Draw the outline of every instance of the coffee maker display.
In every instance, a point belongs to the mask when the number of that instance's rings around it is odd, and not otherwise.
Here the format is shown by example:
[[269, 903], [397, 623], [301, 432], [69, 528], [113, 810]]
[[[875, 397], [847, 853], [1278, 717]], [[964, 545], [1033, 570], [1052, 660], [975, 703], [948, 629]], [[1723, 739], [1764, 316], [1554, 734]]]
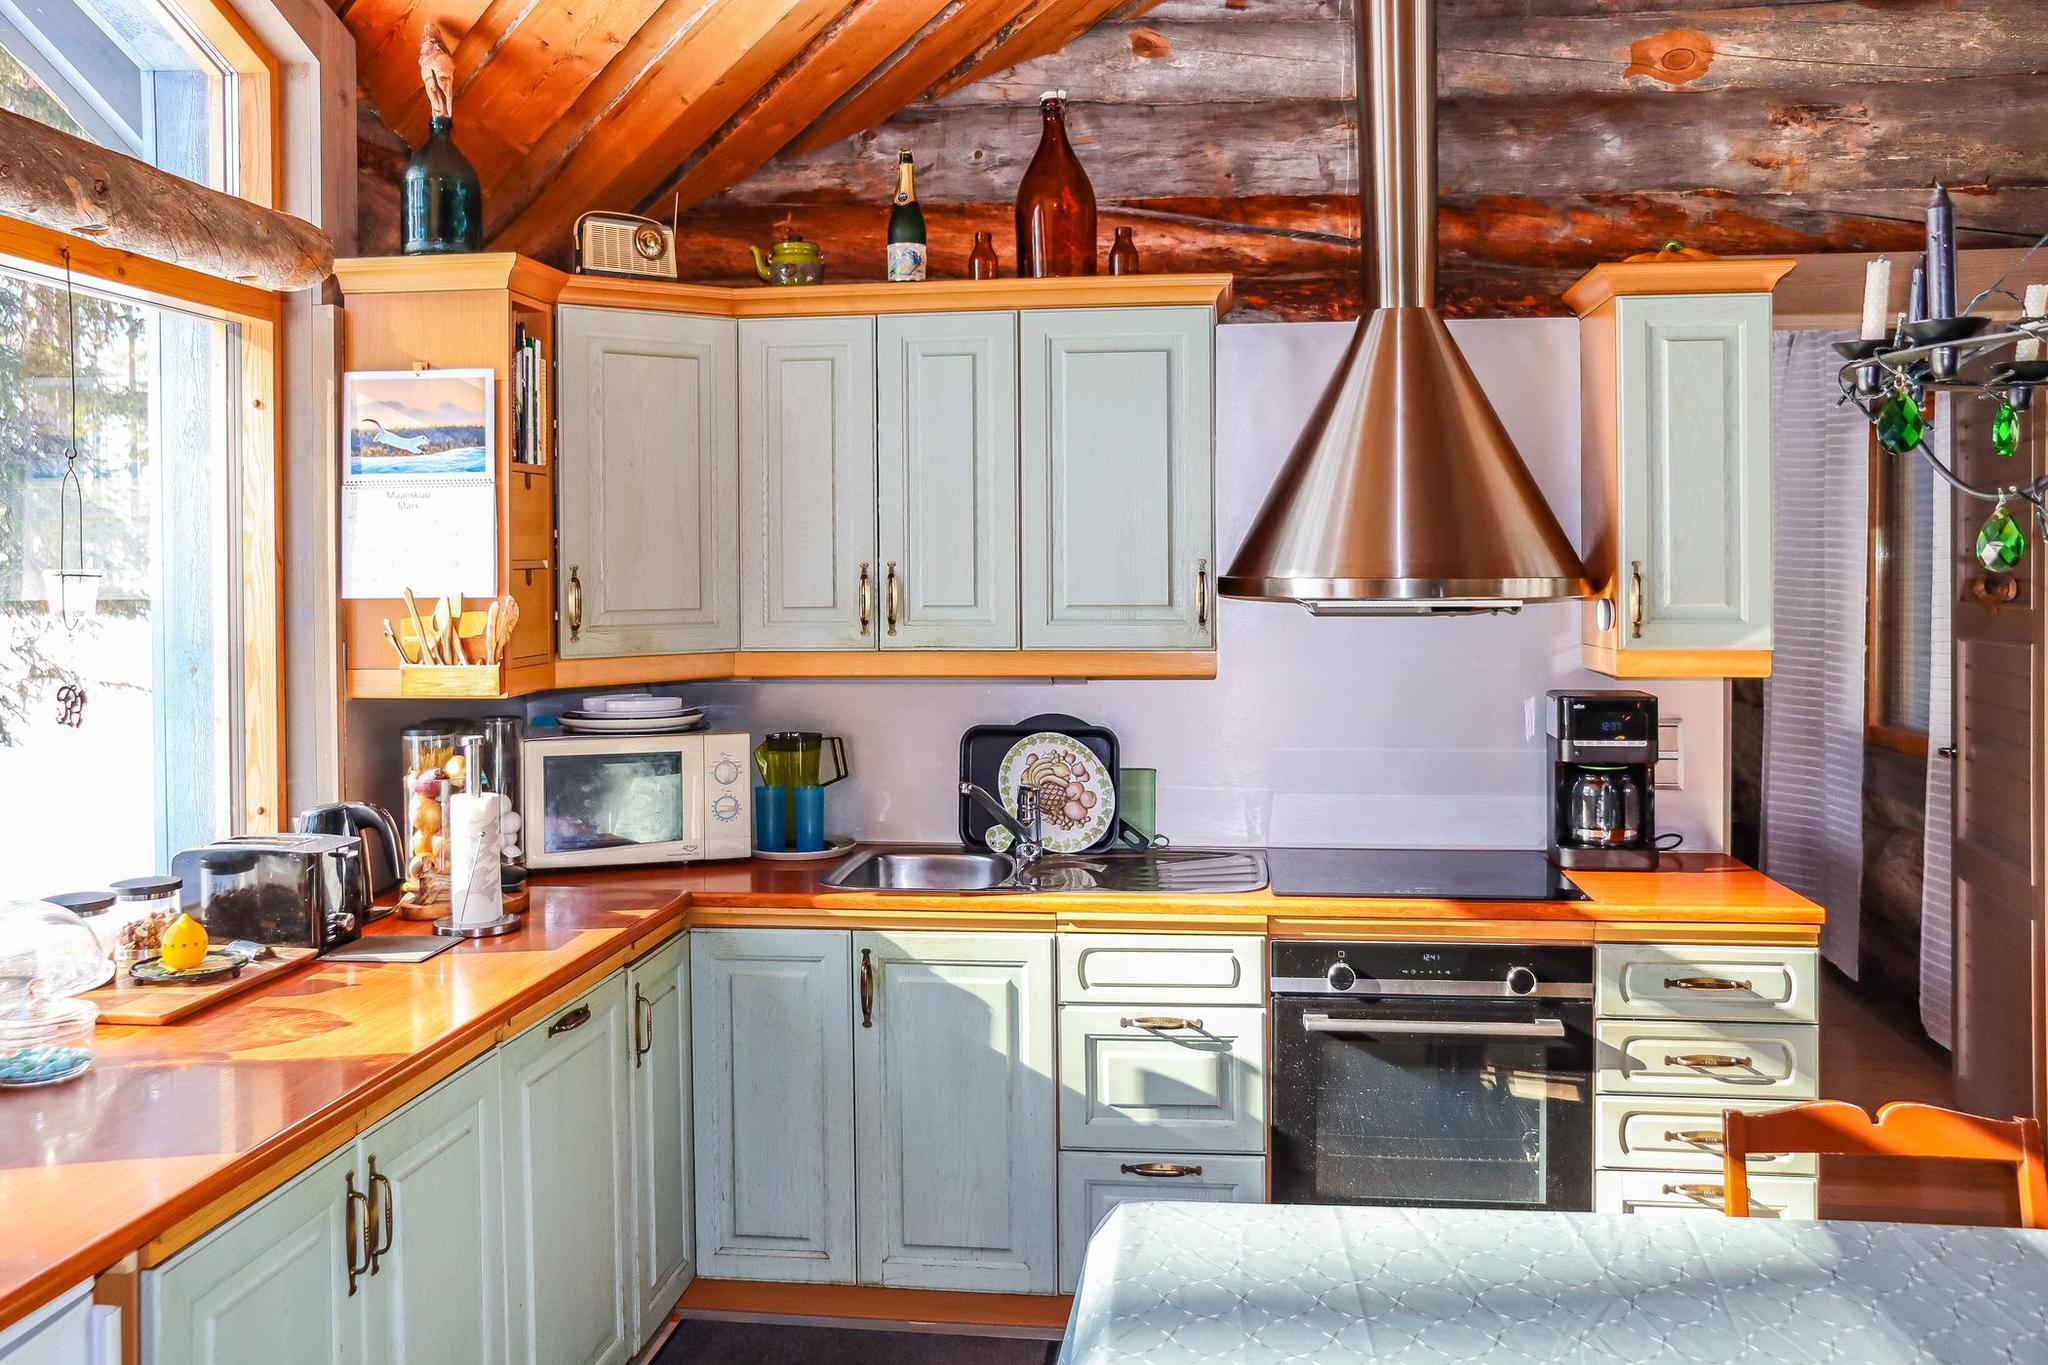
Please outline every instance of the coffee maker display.
[[1658, 754], [1657, 698], [1637, 691], [1588, 692], [1551, 690], [1546, 721], [1552, 790], [1552, 856], [1564, 868], [1653, 871], [1659, 863], [1654, 812], [1654, 772]]

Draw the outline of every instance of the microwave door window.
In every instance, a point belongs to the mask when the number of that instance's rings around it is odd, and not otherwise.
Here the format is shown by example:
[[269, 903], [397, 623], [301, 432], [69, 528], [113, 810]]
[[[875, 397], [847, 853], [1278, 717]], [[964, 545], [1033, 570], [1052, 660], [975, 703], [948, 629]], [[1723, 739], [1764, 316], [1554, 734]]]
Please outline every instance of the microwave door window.
[[545, 763], [542, 847], [548, 854], [675, 843], [685, 839], [683, 755], [677, 751], [625, 754], [568, 754], [547, 756]]

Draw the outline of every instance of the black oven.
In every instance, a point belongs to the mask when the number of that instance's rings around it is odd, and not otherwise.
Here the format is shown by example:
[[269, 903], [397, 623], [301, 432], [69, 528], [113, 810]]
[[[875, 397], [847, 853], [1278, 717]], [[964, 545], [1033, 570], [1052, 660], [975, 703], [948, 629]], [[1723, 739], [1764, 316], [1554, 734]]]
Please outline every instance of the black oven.
[[1568, 1210], [1592, 1208], [1593, 1121], [1592, 952], [1587, 948], [1477, 944], [1280, 942], [1271, 945], [1271, 1185], [1275, 1202]]

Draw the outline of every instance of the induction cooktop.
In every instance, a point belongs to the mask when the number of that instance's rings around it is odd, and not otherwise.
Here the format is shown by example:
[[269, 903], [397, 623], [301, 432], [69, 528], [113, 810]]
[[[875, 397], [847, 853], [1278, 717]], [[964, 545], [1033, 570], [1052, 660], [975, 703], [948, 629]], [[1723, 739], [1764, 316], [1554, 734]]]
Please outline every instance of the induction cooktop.
[[1269, 848], [1270, 889], [1275, 896], [1460, 900], [1465, 901], [1580, 901], [1588, 899], [1541, 850], [1403, 849], [1371, 848]]

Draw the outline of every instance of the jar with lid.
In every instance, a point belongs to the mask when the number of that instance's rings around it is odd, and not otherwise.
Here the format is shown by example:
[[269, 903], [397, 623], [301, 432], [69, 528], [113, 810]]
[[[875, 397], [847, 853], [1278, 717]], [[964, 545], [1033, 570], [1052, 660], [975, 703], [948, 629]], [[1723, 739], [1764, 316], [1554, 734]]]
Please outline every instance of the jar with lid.
[[112, 883], [114, 905], [104, 918], [109, 922], [107, 930], [94, 929], [112, 944], [115, 961], [126, 966], [157, 953], [163, 934], [180, 913], [182, 882], [177, 876], [151, 875], [120, 880]]
[[446, 835], [446, 803], [450, 794], [461, 787], [463, 761], [458, 751], [464, 724], [453, 721], [435, 721], [403, 730], [400, 737], [404, 782], [404, 816], [407, 844], [403, 904], [414, 906], [445, 906], [448, 901], [448, 845]]
[[84, 1074], [94, 1060], [93, 1033], [98, 1011], [91, 1002], [72, 998], [106, 983], [115, 970], [86, 921], [62, 905], [46, 902], [12, 904], [0, 910], [0, 1087], [11, 1088], [51, 1084]]
[[79, 918], [94, 935], [106, 957], [114, 958], [118, 927], [115, 916], [111, 912], [117, 897], [110, 891], [78, 891], [53, 894], [43, 898], [46, 903], [63, 908]]

